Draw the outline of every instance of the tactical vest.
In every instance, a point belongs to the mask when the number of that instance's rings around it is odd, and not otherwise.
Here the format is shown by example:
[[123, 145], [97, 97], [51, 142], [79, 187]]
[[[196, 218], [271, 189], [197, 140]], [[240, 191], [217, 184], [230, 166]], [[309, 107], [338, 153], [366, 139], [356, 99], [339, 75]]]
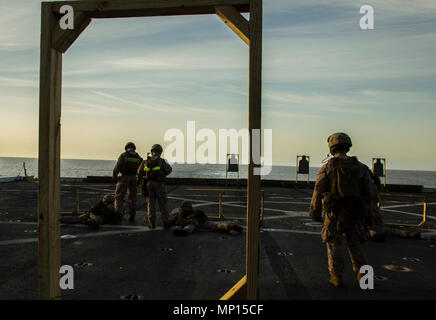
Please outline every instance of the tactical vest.
[[124, 161], [123, 165], [120, 171], [124, 174], [132, 175], [136, 175], [138, 167], [139, 167], [140, 163], [140, 158], [138, 154], [136, 152], [134, 153], [127, 152]]
[[347, 159], [337, 158], [333, 158], [328, 162], [327, 172], [329, 179], [329, 190], [324, 194], [323, 201], [323, 211], [327, 213], [331, 213], [338, 218], [337, 231], [345, 231], [354, 227], [359, 220], [363, 217], [364, 211], [364, 202], [362, 198], [362, 190], [361, 167], [356, 157], [351, 157]]
[[161, 170], [160, 163], [161, 165], [161, 158], [152, 158], [154, 157], [147, 159], [146, 164], [144, 167], [144, 175], [146, 180], [151, 181], [156, 181], [159, 177]]

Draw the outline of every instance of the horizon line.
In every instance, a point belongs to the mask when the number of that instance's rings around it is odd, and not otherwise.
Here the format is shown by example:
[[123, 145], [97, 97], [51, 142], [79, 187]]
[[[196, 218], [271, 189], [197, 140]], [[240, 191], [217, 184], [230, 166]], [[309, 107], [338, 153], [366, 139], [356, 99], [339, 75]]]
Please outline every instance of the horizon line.
[[[68, 160], [91, 161], [112, 161], [116, 163], [117, 159], [97, 159], [75, 158], [61, 158], [61, 160]], [[408, 169], [390, 168], [386, 168], [387, 171], [393, 170], [402, 171], [411, 171], [432, 172], [436, 172], [436, 169]], [[174, 164], [181, 164], [204, 165], [226, 165], [226, 163], [198, 163], [176, 162], [171, 162]], [[0, 159], [3, 158], [28, 159], [38, 159], [38, 157], [34, 157], [14, 156], [0, 156]], [[272, 164], [272, 167], [276, 167], [280, 166], [285, 167], [296, 167], [296, 164]], [[315, 166], [310, 166], [310, 168], [319, 168], [321, 167]], [[239, 164], [242, 166], [248, 166], [248, 164]]]

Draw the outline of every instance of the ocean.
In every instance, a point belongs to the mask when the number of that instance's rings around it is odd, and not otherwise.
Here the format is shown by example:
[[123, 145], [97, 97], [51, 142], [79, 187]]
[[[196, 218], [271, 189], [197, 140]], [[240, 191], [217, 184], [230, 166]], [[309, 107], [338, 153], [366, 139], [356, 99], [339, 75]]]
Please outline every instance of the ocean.
[[[74, 177], [101, 176], [111, 176], [113, 168], [115, 164], [115, 160], [93, 160], [61, 159], [61, 177]], [[177, 178], [225, 178], [225, 164], [185, 164], [173, 163], [173, 173], [169, 176]], [[394, 184], [422, 185], [426, 188], [436, 188], [436, 171], [395, 170], [387, 170], [387, 184]], [[11, 177], [24, 176], [23, 162], [25, 163], [28, 175], [38, 176], [38, 158], [22, 158], [0, 157], [0, 178]], [[273, 166], [272, 170], [270, 174], [262, 177], [262, 179], [281, 180], [295, 180], [295, 166]], [[240, 165], [239, 178], [247, 178], [247, 165]], [[310, 180], [315, 180], [319, 167], [311, 167], [309, 176]], [[299, 175], [298, 179], [302, 181], [308, 180], [306, 175]], [[228, 177], [233, 178], [237, 177], [237, 173], [229, 173]]]

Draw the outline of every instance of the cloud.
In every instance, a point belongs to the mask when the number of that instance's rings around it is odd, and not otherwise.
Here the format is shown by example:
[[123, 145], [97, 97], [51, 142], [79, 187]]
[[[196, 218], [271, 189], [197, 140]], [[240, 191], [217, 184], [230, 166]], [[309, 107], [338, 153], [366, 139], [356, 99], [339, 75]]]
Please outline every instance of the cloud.
[[303, 113], [290, 112], [282, 111], [277, 111], [265, 110], [262, 114], [265, 118], [274, 119], [279, 119], [283, 120], [283, 118], [298, 119], [314, 118], [318, 118], [319, 116], [315, 114]]
[[34, 88], [39, 87], [39, 80], [32, 80], [15, 78], [5, 77], [0, 77], [0, 85], [6, 87], [30, 87]]
[[247, 70], [248, 66], [248, 51], [246, 46], [235, 46], [231, 40], [217, 39], [204, 41], [194, 43], [190, 42], [185, 43], [181, 42], [161, 48], [158, 47], [134, 49], [131, 54], [121, 56], [115, 55], [102, 61], [108, 67], [141, 70], [169, 70], [177, 72], [183, 70]]
[[40, 40], [39, 32], [40, 28], [40, 1], [24, 0], [20, 0], [19, 6], [16, 1], [3, 1], [0, 5], [0, 51], [11, 51], [22, 50], [31, 47], [37, 47]]
[[264, 10], [267, 12], [276, 13], [285, 11], [286, 12], [292, 12], [299, 8], [315, 7], [317, 6], [322, 7], [345, 8], [360, 8], [361, 5], [367, 4], [372, 5], [375, 9], [379, 9], [397, 14], [408, 15], [406, 16], [414, 15], [418, 15], [427, 13], [436, 12], [436, 3], [432, 0], [418, 0], [412, 2], [408, 0], [373, 0], [368, 3], [360, 3], [355, 1], [343, 0], [329, 0], [327, 5], [325, 0], [306, 0], [303, 2], [291, 2], [288, 0], [275, 0], [270, 2], [265, 0], [264, 5]]
[[[408, 132], [414, 132], [416, 140], [425, 141], [418, 148], [428, 149], [434, 137], [432, 121], [435, 114], [435, 77], [436, 1], [373, 0], [376, 29], [367, 33], [358, 28], [360, 5], [367, 4], [346, 0], [307, 0], [303, 1], [264, 0], [263, 105], [264, 123], [274, 128], [278, 145], [286, 147], [290, 136], [302, 133], [314, 141], [324, 134], [343, 124], [362, 144], [362, 150], [374, 150], [365, 137], [374, 133], [373, 141], [379, 148], [388, 145], [390, 154], [401, 156], [400, 146], [388, 143], [394, 133], [402, 141], [410, 141]], [[216, 17], [210, 16], [94, 20], [63, 58], [63, 118], [71, 130], [71, 142], [76, 141], [76, 130], [86, 118], [90, 131], [94, 122], [98, 122], [99, 134], [104, 137], [106, 128], [113, 125], [145, 136], [149, 129], [138, 125], [147, 118], [154, 130], [183, 123], [188, 119], [196, 119], [203, 127], [245, 126], [248, 100], [248, 47]], [[8, 128], [37, 125], [39, 75], [40, 1], [27, 0], [13, 1], [0, 0], [0, 92], [2, 96], [1, 113], [6, 116], [13, 113], [16, 121], [8, 123]], [[316, 152], [318, 145], [312, 142], [307, 148]], [[280, 154], [285, 154], [284, 148], [279, 148]], [[84, 140], [90, 137], [83, 133]]]
[[136, 116], [143, 115], [158, 115], [163, 116], [168, 119], [176, 119], [189, 114], [196, 115], [226, 117], [234, 111], [225, 108], [217, 109], [212, 109], [198, 104], [189, 105], [176, 98], [168, 97], [145, 97], [141, 95], [126, 93], [121, 93], [117, 95], [95, 90], [91, 90], [84, 93], [66, 93], [63, 100], [64, 104], [64, 109], [69, 113], [79, 113], [86, 109], [86, 113], [91, 114], [98, 114], [104, 111], [106, 116], [113, 114], [117, 114], [122, 117], [131, 117], [132, 113]]
[[81, 80], [75, 80], [67, 79], [62, 84], [63, 88], [68, 89], [125, 89], [129, 89], [138, 88], [142, 87], [138, 84], [130, 83], [121, 83], [115, 79], [101, 80], [89, 80], [85, 79]]
[[84, 32], [80, 37], [80, 41], [81, 45], [89, 45], [122, 40], [125, 41], [129, 39], [141, 39], [151, 44], [150, 40], [162, 35], [167, 36], [172, 33], [177, 32], [180, 30], [189, 29], [195, 24], [201, 24], [205, 22], [205, 17], [191, 17], [176, 16], [172, 17], [148, 17], [113, 19], [94, 19]]
[[[277, 102], [286, 107], [294, 110], [299, 109], [305, 110], [305, 114], [308, 116], [314, 116], [322, 112], [332, 112], [346, 114], [368, 114], [373, 112], [359, 96], [343, 95], [311, 94], [306, 95], [293, 93], [275, 92], [268, 92], [264, 93], [265, 103], [269, 105], [273, 104], [273, 102]], [[306, 112], [310, 109], [311, 113]]]

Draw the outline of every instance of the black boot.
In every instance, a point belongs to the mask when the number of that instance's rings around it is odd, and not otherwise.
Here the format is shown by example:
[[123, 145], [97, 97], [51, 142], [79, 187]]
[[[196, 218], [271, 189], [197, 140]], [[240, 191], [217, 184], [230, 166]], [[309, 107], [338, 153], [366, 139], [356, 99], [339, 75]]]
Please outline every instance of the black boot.
[[237, 231], [235, 232], [241, 233], [243, 232], [243, 228], [237, 225], [233, 224], [230, 225], [230, 230]]
[[95, 229], [99, 229], [99, 227], [102, 222], [102, 218], [99, 216], [90, 215], [92, 216], [90, 218], [86, 220], [85, 224], [86, 224], [92, 228]]
[[155, 229], [156, 225], [155, 227], [155, 223], [149, 221], [148, 224], [147, 223], [145, 220], [144, 223], [145, 225], [149, 225], [147, 226], [151, 229]]

